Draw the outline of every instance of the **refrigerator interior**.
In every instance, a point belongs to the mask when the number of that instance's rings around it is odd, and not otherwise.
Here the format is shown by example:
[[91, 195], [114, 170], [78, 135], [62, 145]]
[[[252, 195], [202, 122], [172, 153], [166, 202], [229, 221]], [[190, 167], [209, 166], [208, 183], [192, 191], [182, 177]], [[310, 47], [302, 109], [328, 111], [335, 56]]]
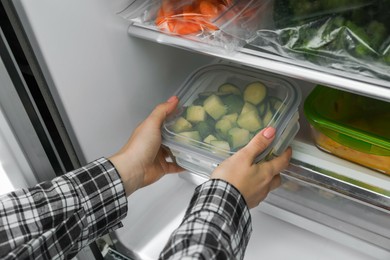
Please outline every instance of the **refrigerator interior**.
[[[350, 91], [368, 94], [390, 100], [390, 90], [383, 87], [383, 82], [374, 84], [313, 70], [304, 77], [307, 68], [277, 61], [264, 55], [260, 56], [251, 55], [251, 50], [229, 56], [196, 46], [191, 46], [189, 41], [167, 36], [140, 26], [133, 26], [116, 14], [129, 4], [125, 0], [108, 1], [61, 1], [38, 0], [33, 2], [24, 0], [13, 0], [15, 8], [33, 48], [79, 157], [82, 163], [113, 154], [124, 144], [137, 124], [147, 116], [155, 105], [170, 97], [190, 73], [201, 66], [223, 60], [240, 63], [278, 73], [283, 70], [297, 82], [303, 93], [303, 99], [317, 83], [337, 82], [337, 87], [345, 87]], [[390, 258], [389, 203], [390, 181], [388, 177], [324, 153], [315, 147], [310, 136], [310, 130], [301, 108], [300, 115], [301, 129], [293, 144], [294, 154], [292, 165], [285, 173], [285, 181], [295, 183], [278, 190], [267, 198], [266, 202], [251, 211], [254, 231], [246, 255], [246, 259], [268, 258], [273, 259], [366, 259], [386, 259]], [[155, 259], [163, 247], [170, 233], [180, 222], [196, 184], [206, 179], [186, 173], [181, 176], [172, 175], [164, 177], [161, 181], [134, 194], [129, 199], [129, 212], [123, 227], [114, 233], [112, 237], [118, 251], [134, 258]], [[305, 172], [312, 172], [311, 166], [347, 177], [380, 189], [383, 193], [377, 194], [345, 183], [333, 190], [331, 185], [325, 188], [319, 183], [314, 184], [298, 177], [301, 166], [307, 166]], [[353, 197], [357, 189], [361, 196]], [[322, 180], [330, 180], [325, 173]], [[145, 41], [134, 36], [154, 41]], [[378, 198], [383, 199], [377, 206]]]

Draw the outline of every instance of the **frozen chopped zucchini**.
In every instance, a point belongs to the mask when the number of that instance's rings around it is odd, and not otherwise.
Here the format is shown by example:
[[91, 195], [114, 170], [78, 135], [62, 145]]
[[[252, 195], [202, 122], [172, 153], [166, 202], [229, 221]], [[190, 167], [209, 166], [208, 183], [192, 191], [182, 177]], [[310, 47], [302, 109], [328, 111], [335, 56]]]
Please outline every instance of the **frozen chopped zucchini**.
[[247, 113], [251, 111], [256, 111], [254, 112], [258, 113], [257, 108], [252, 104], [248, 102], [245, 102], [245, 103], [241, 111], [241, 114], [243, 114]]
[[229, 119], [221, 119], [215, 123], [215, 129], [217, 132], [218, 133], [225, 137], [230, 129], [233, 128], [234, 125], [233, 124]]
[[172, 131], [178, 134], [175, 138], [183, 142], [197, 145], [201, 142], [209, 144], [213, 146], [212, 150], [217, 153], [227, 155], [229, 151], [236, 151], [247, 144], [259, 130], [263, 128], [276, 117], [275, 111], [277, 107], [284, 108], [284, 104], [277, 98], [267, 96], [267, 89], [261, 82], [254, 82], [247, 85], [244, 91], [232, 84], [228, 83], [219, 86], [218, 91], [210, 91], [199, 93], [197, 98], [186, 109], [182, 116], [177, 119], [171, 127]]
[[203, 106], [203, 103], [205, 99], [204, 97], [199, 97], [195, 99], [192, 103], [192, 105]]
[[227, 151], [230, 151], [230, 146], [228, 142], [226, 141], [218, 140], [214, 140], [210, 142], [211, 145], [217, 148], [215, 151], [220, 152], [219, 149]]
[[209, 135], [210, 134], [214, 131], [213, 126], [209, 124], [205, 121], [204, 121], [197, 123], [194, 128], [194, 129], [198, 131], [202, 139]]
[[230, 93], [223, 92], [211, 91], [205, 91], [207, 92], [202, 92], [198, 94], [199, 98], [206, 98], [212, 95], [216, 95], [217, 96], [222, 97], [230, 95]]
[[212, 141], [218, 140], [217, 137], [216, 138], [215, 136], [211, 134], [209, 135], [202, 141], [209, 144], [211, 144], [211, 140]]
[[214, 120], [211, 116], [207, 116], [206, 120], [204, 121], [207, 123], [212, 126], [214, 126], [216, 121], [217, 120]]
[[274, 114], [270, 111], [272, 110], [268, 110], [263, 116], [263, 118], [262, 116], [263, 120], [264, 126], [269, 126], [272, 120], [273, 120]]
[[179, 117], [171, 127], [172, 131], [175, 131], [173, 132], [178, 133], [191, 130], [192, 128], [192, 124], [183, 117]]
[[226, 106], [227, 110], [227, 113], [240, 113], [244, 104], [244, 102], [241, 96], [231, 94], [225, 97], [222, 97], [222, 100]]
[[186, 118], [189, 122], [194, 123], [200, 122], [205, 120], [207, 115], [205, 109], [201, 106], [192, 105], [188, 107], [186, 111]]
[[269, 105], [270, 106], [268, 101], [266, 100], [264, 101], [258, 105], [258, 109], [259, 113], [260, 116], [264, 115], [269, 109]]
[[228, 132], [228, 139], [232, 149], [234, 149], [239, 148], [244, 146], [249, 142], [250, 138], [250, 132], [246, 129], [236, 127], [231, 129]]
[[225, 136], [220, 133], [216, 131], [215, 133], [214, 131], [214, 134], [217, 138], [219, 140], [225, 140], [226, 138], [226, 136]]
[[242, 113], [238, 118], [237, 123], [240, 127], [248, 130], [249, 131], [254, 132], [264, 127], [264, 125], [261, 119], [258, 114], [257, 110], [253, 110], [255, 111], [250, 111], [246, 113]]
[[227, 93], [231, 94], [240, 95], [242, 94], [240, 89], [236, 86], [232, 84], [226, 83], [224, 84], [223, 84], [218, 88], [218, 92]]
[[222, 102], [221, 98], [214, 94], [211, 94], [204, 102], [204, 108], [207, 113], [215, 120], [217, 120], [227, 113], [227, 109], [223, 102]]
[[230, 120], [233, 124], [236, 124], [236, 122], [238, 118], [238, 113], [231, 113], [233, 114], [228, 114], [223, 116], [221, 119], [226, 119]]
[[184, 141], [186, 140], [182, 137], [184, 137], [197, 141], [201, 141], [201, 139], [200, 135], [198, 131], [188, 131], [186, 132], [182, 132], [177, 136], [180, 141]]
[[269, 102], [270, 102], [271, 107], [274, 112], [283, 113], [284, 110], [286, 106], [281, 100], [275, 97], [271, 97]]
[[258, 105], [259, 104], [266, 98], [267, 94], [267, 89], [265, 85], [259, 82], [256, 82], [248, 84], [244, 91], [244, 100], [247, 102], [249, 102], [254, 105]]

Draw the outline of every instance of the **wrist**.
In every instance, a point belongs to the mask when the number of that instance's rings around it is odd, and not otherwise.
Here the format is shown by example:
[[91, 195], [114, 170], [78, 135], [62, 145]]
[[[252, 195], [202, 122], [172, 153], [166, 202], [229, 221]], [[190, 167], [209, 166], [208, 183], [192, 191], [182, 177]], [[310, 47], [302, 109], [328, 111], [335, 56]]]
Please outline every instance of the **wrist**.
[[126, 196], [128, 196], [134, 192], [138, 189], [142, 187], [143, 180], [143, 176], [142, 171], [140, 167], [137, 162], [133, 161], [132, 158], [121, 153], [118, 153], [108, 158], [116, 169], [123, 183], [126, 192]]

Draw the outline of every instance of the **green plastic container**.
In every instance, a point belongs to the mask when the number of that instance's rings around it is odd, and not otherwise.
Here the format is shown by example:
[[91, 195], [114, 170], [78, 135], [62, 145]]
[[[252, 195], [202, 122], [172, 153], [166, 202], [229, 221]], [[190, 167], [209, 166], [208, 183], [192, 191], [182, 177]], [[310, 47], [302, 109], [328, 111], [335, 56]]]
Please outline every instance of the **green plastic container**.
[[312, 126], [314, 138], [318, 147], [324, 150], [340, 157], [385, 173], [390, 174], [390, 103], [323, 86], [317, 86], [310, 94], [305, 101], [304, 108], [304, 112], [306, 117]]

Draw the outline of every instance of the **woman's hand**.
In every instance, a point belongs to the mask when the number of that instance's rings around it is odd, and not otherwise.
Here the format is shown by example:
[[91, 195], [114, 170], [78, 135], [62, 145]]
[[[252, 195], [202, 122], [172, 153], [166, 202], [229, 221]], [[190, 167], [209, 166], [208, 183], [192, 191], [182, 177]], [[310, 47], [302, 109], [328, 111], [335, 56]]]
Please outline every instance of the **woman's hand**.
[[158, 105], [146, 119], [137, 127], [124, 147], [117, 153], [108, 159], [114, 164], [118, 171], [124, 184], [127, 196], [140, 188], [153, 183], [158, 180], [167, 173], [176, 173], [184, 170], [175, 163], [170, 161], [170, 153], [161, 146], [162, 137], [161, 136], [161, 127], [164, 121], [175, 109], [179, 101], [177, 97], [173, 96], [166, 102]]
[[279, 173], [288, 166], [292, 152], [290, 147], [280, 156], [269, 161], [256, 164], [254, 161], [257, 156], [266, 149], [275, 137], [275, 128], [269, 127], [264, 129], [259, 133], [244, 147], [217, 167], [212, 174], [211, 178], [217, 179], [221, 179], [226, 181], [238, 189], [245, 199], [249, 208], [252, 208], [258, 205], [261, 201], [265, 199], [268, 193], [279, 186], [281, 182], [280, 174]]

